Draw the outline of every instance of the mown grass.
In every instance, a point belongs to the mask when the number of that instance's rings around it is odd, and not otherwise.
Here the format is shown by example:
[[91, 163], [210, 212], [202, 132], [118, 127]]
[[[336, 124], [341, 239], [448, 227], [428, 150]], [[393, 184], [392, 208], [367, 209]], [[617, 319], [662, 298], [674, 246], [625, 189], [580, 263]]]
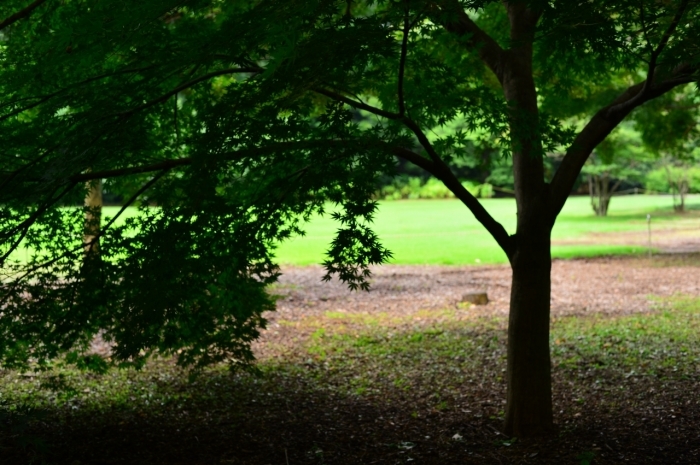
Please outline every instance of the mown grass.
[[[460, 201], [454, 199], [438, 200], [382, 201], [373, 226], [382, 242], [394, 255], [390, 263], [403, 264], [469, 265], [507, 263], [506, 255]], [[632, 195], [613, 198], [609, 216], [601, 218], [593, 214], [588, 196], [570, 197], [558, 218], [552, 234], [552, 255], [557, 258], [591, 257], [610, 255], [632, 255], [647, 252], [647, 247], [616, 243], [605, 237], [591, 237], [587, 243], [563, 244], [555, 243], [583, 238], [592, 234], [636, 231], [647, 232], [646, 214], [651, 214], [653, 229], [679, 228], [686, 229], [700, 227], [700, 196], [689, 196], [687, 202], [688, 213], [678, 214], [672, 210], [671, 196], [653, 195]], [[279, 263], [300, 266], [322, 263], [338, 226], [328, 215], [324, 217], [315, 217], [304, 228], [306, 236], [295, 237], [280, 244], [275, 254]], [[515, 231], [516, 209], [514, 199], [481, 199], [487, 211], [511, 233]], [[105, 222], [119, 211], [120, 207], [104, 207], [103, 214]], [[115, 223], [121, 225], [126, 218], [137, 214], [136, 208], [128, 208]], [[13, 259], [26, 260], [30, 251], [21, 248], [12, 255]]]
[[[539, 463], [582, 463], [575, 458], [590, 453], [607, 463], [618, 463], [612, 448], [617, 447], [636, 463], [659, 463], [660, 453], [644, 444], [625, 445], [625, 440], [658, 443], [654, 432], [673, 427], [679, 441], [695, 435], [695, 428], [678, 422], [676, 416], [699, 411], [698, 400], [691, 389], [700, 381], [700, 298], [682, 296], [657, 301], [655, 312], [622, 316], [570, 316], [553, 320], [551, 336], [556, 420], [562, 429], [556, 447], [543, 451], [492, 435], [504, 416], [505, 322], [503, 318], [471, 318], [469, 308], [447, 309], [404, 318], [387, 315], [350, 315], [334, 312], [302, 321], [314, 330], [308, 339], [292, 341], [284, 350], [259, 362], [260, 374], [229, 374], [224, 366], [214, 366], [193, 381], [169, 360], [154, 360], [142, 370], [113, 370], [101, 376], [59, 366], [45, 373], [21, 373], [4, 369], [0, 375], [0, 447], [50, 463], [87, 463], [79, 451], [101, 441], [108, 445], [117, 440], [93, 436], [104, 429], [141, 431], [145, 426], [177, 455], [180, 440], [210, 442], [211, 461], [194, 460], [190, 463], [217, 463], [234, 453], [217, 442], [255, 430], [251, 441], [276, 442], [289, 431], [312, 431], [325, 421], [337, 435], [336, 443], [323, 445], [318, 436], [288, 439], [284, 448], [297, 449], [296, 463], [354, 463], [341, 460], [344, 441], [363, 434], [353, 422], [390, 423], [396, 436], [373, 445], [381, 449], [386, 444], [422, 444], [423, 449], [407, 450], [404, 458], [417, 458], [431, 447], [468, 457], [475, 450], [481, 454], [538, 454]], [[73, 444], [62, 437], [66, 430], [88, 436], [87, 443]], [[456, 450], [455, 433], [473, 446]], [[141, 463], [182, 463], [162, 456]], [[259, 458], [231, 463], [269, 463], [269, 456]], [[204, 440], [209, 429], [223, 435]], [[595, 448], [605, 440], [610, 450]], [[489, 433], [481, 436], [476, 432], [481, 426]], [[204, 452], [187, 449], [195, 457]], [[117, 448], [112, 454], [130, 454]], [[652, 423], [633, 426], [643, 419]], [[599, 432], [609, 439], [596, 439]], [[377, 463], [405, 463], [387, 460]], [[436, 425], [446, 424], [444, 431]]]
[[[458, 200], [442, 200], [382, 201], [373, 226], [385, 245], [394, 253], [393, 264], [449, 264], [457, 265], [487, 263], [506, 263], [507, 259], [496, 243]], [[571, 197], [559, 217], [553, 231], [552, 240], [557, 241], [580, 238], [591, 233], [609, 233], [631, 231], [647, 231], [646, 215], [651, 213], [653, 229], [700, 227], [700, 219], [697, 214], [700, 204], [700, 196], [689, 197], [688, 204], [693, 213], [677, 214], [673, 212], [670, 196], [637, 195], [616, 197], [612, 200], [609, 216], [601, 218], [593, 215], [588, 197]], [[320, 264], [338, 226], [330, 217], [314, 218], [306, 228], [307, 235], [282, 243], [276, 254], [281, 263], [297, 265]], [[605, 238], [596, 238], [593, 244], [553, 245], [553, 256], [560, 258], [637, 254], [646, 251], [644, 247], [606, 243]], [[483, 199], [483, 204], [495, 219], [501, 222], [511, 234], [515, 229], [516, 211], [514, 199]]]

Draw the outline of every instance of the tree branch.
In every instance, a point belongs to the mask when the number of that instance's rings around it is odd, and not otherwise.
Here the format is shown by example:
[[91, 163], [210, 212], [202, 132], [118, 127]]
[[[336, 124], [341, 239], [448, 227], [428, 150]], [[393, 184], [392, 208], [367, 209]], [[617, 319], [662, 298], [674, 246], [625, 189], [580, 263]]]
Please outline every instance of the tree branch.
[[407, 46], [410, 29], [409, 18], [409, 9], [408, 0], [405, 0], [406, 5], [405, 10], [402, 42], [401, 51], [398, 74], [398, 100], [399, 114], [403, 117], [405, 114], [405, 105], [403, 85], [407, 52]]
[[23, 9], [13, 14], [4, 20], [0, 22], [0, 31], [18, 21], [22, 19], [26, 18], [31, 15], [34, 10], [46, 2], [46, 0], [36, 0]]
[[[611, 131], [634, 109], [646, 102], [660, 96], [678, 86], [689, 83], [694, 81], [694, 69], [684, 65], [676, 69], [676, 76], [650, 88], [642, 98], [637, 98], [646, 81], [637, 84], [629, 88], [619, 96], [609, 105], [599, 110], [576, 137], [568, 149], [564, 158], [551, 183], [550, 213], [552, 222], [562, 209], [584, 164], [595, 147], [604, 140]], [[634, 100], [633, 104], [627, 105], [630, 100]]]
[[[310, 140], [306, 141], [283, 142], [270, 144], [260, 147], [247, 148], [218, 154], [223, 160], [228, 161], [240, 160], [248, 156], [272, 153], [279, 151], [311, 149], [326, 146], [342, 148], [346, 148], [353, 145], [351, 141], [343, 140]], [[192, 165], [195, 162], [191, 157], [170, 159], [151, 164], [103, 171], [91, 171], [71, 176], [66, 181], [70, 183], [79, 183], [99, 179], [105, 179], [144, 173], [173, 169], [173, 168]]]
[[425, 134], [415, 122], [406, 116], [397, 113], [389, 112], [384, 110], [349, 98], [337, 93], [320, 88], [314, 88], [313, 90], [334, 100], [339, 101], [355, 108], [362, 109], [377, 115], [382, 116], [388, 119], [401, 121], [404, 125], [414, 133], [420, 143], [435, 163], [444, 163], [433, 147]]
[[422, 168], [442, 181], [470, 210], [481, 224], [486, 228], [510, 259], [513, 249], [510, 237], [503, 226], [494, 219], [490, 215], [476, 198], [465, 189], [436, 151], [425, 134], [415, 122], [408, 117], [386, 111], [348, 98], [336, 93], [322, 89], [314, 89], [315, 91], [333, 99], [387, 118], [400, 121], [414, 133], [422, 147], [426, 150], [432, 160], [427, 160], [414, 152], [401, 148], [392, 148], [392, 153]]
[[92, 172], [88, 172], [72, 176], [68, 178], [68, 182], [73, 183], [77, 183], [100, 179], [105, 179], [152, 172], [172, 169], [181, 166], [188, 166], [192, 164], [192, 158], [180, 158], [178, 159], [172, 159], [152, 164], [119, 169]]
[[392, 120], [397, 120], [402, 118], [402, 115], [384, 110], [344, 96], [336, 92], [321, 88], [312, 88], [311, 90], [332, 99], [346, 104], [354, 108], [360, 109]]
[[[688, 5], [688, 0], [683, 0], [679, 8], [660, 41], [657, 47], [651, 51], [646, 78], [641, 89], [635, 97], [619, 105], [619, 108], [612, 108], [608, 111], [624, 111], [626, 107], [634, 108], [642, 101], [652, 88], [657, 66], [658, 58], [665, 48], [672, 35], [675, 31]], [[640, 14], [643, 16], [643, 6]], [[652, 44], [648, 43], [650, 49]]]
[[477, 25], [467, 14], [460, 5], [458, 1], [452, 0], [445, 0], [436, 5], [439, 14], [434, 16], [437, 23], [442, 24], [445, 29], [463, 39], [466, 46], [470, 49], [476, 49], [479, 57], [495, 75], [502, 85], [503, 81], [505, 55], [504, 51], [497, 42]]
[[445, 163], [439, 164], [427, 159], [412, 151], [401, 147], [395, 147], [391, 149], [395, 156], [402, 158], [419, 167], [441, 180], [450, 191], [471, 211], [474, 216], [484, 227], [491, 235], [506, 254], [509, 260], [512, 258], [514, 251], [514, 242], [505, 229], [498, 221], [496, 221], [477, 199], [462, 185]]
[[163, 171], [150, 180], [143, 186], [132, 196], [118, 212], [107, 224], [104, 228], [101, 228], [90, 242], [81, 244], [79, 247], [69, 250], [50, 260], [36, 265], [25, 271], [23, 275], [13, 281], [10, 288], [0, 302], [0, 307], [4, 306], [12, 291], [18, 284], [28, 276], [40, 269], [51, 265], [73, 253], [85, 248], [85, 246], [91, 247], [114, 223], [133, 202], [148, 189], [152, 186], [169, 171], [164, 169]]
[[[117, 213], [104, 227], [100, 228], [90, 241], [82, 245], [81, 247], [89, 246], [91, 251], [94, 244], [96, 244], [100, 237], [105, 233], [126, 210], [129, 207], [144, 193], [165, 175], [172, 168], [166, 168], [162, 170], [146, 183], [131, 197], [127, 201]], [[76, 248], [74, 251], [80, 250]]]
[[172, 96], [197, 84], [215, 77], [232, 74], [245, 73], [258, 73], [262, 71], [262, 69], [257, 67], [243, 67], [241, 68], [230, 68], [209, 73], [175, 87], [175, 88], [157, 98], [131, 109], [117, 114], [116, 116], [123, 117], [127, 117], [137, 112], [151, 107], [168, 100]]
[[62, 198], [76, 185], [74, 184], [69, 184], [57, 197], [53, 198], [53, 195], [58, 188], [54, 189], [51, 193], [48, 200], [45, 202], [32, 214], [25, 220], [8, 231], [4, 232], [0, 235], [3, 239], [8, 239], [17, 233], [21, 231], [20, 237], [14, 242], [12, 244], [6, 253], [0, 256], [0, 266], [2, 266], [7, 258], [15, 251], [25, 237], [31, 227], [38, 219], [41, 215]]

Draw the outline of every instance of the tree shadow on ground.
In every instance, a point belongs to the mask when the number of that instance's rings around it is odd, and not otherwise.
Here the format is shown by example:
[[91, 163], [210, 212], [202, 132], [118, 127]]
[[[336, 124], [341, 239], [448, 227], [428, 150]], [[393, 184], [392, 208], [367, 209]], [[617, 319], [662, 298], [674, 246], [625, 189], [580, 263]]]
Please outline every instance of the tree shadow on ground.
[[[643, 375], [628, 370], [619, 357], [625, 357], [625, 345], [605, 359], [597, 352], [571, 346], [580, 355], [574, 360], [561, 346], [554, 353], [555, 420], [559, 429], [550, 439], [514, 440], [499, 434], [504, 406], [503, 365], [505, 333], [501, 327], [480, 328], [449, 326], [408, 331], [381, 342], [382, 334], [353, 339], [352, 345], [339, 338], [310, 348], [305, 354], [264, 362], [261, 374], [231, 374], [221, 369], [210, 370], [193, 381], [166, 360], [129, 377], [129, 394], [118, 401], [107, 397], [98, 402], [79, 399], [89, 390], [75, 377], [66, 381], [74, 397], [59, 407], [46, 407], [41, 415], [31, 410], [6, 416], [0, 433], [0, 464], [40, 463], [61, 465], [114, 464], [239, 464], [243, 465], [290, 464], [537, 464], [700, 463], [700, 406], [697, 395], [699, 378], [696, 363], [672, 365], [668, 360], [679, 355], [672, 346], [659, 349], [664, 356]], [[321, 345], [329, 352], [319, 354]]]

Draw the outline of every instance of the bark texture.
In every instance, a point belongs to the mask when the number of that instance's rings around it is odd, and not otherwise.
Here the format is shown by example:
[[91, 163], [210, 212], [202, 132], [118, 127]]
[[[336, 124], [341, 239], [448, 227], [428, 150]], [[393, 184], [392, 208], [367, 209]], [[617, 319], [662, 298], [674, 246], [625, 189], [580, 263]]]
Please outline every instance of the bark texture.
[[508, 384], [504, 431], [508, 436], [525, 437], [534, 437], [549, 434], [553, 429], [551, 374], [551, 367], [549, 345], [551, 266], [549, 232], [543, 228], [535, 228], [528, 234], [522, 233], [518, 238], [518, 249], [512, 260], [512, 280], [508, 332], [507, 365], [507, 380]]

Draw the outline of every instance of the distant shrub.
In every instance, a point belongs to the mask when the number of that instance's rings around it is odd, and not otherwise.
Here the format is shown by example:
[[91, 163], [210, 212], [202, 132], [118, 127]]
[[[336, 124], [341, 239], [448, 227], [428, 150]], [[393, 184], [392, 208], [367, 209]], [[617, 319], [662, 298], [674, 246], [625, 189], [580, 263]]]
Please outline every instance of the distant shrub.
[[[454, 198], [454, 194], [439, 180], [435, 178], [429, 178], [425, 181], [417, 177], [411, 177], [403, 176], [395, 179], [393, 183], [382, 187], [376, 194], [377, 198], [385, 200], [414, 199], [437, 199]], [[494, 192], [493, 186], [489, 184], [478, 184], [471, 181], [465, 181], [461, 183], [474, 197], [489, 198], [493, 196]]]
[[687, 194], [700, 192], [700, 168], [686, 165], [675, 166], [670, 164], [666, 164], [647, 173], [646, 178], [646, 189], [653, 191], [670, 192], [673, 196], [673, 206], [675, 210], [681, 212], [685, 210], [685, 199]]
[[645, 186], [647, 190], [670, 193], [674, 190], [678, 190], [678, 186], [682, 183], [686, 184], [688, 193], [700, 193], [700, 168], [696, 167], [680, 166], [661, 166], [647, 173], [645, 177]]
[[429, 178], [425, 184], [420, 188], [419, 193], [419, 198], [428, 199], [439, 199], [455, 197], [452, 193], [442, 182], [437, 179], [433, 178]]

